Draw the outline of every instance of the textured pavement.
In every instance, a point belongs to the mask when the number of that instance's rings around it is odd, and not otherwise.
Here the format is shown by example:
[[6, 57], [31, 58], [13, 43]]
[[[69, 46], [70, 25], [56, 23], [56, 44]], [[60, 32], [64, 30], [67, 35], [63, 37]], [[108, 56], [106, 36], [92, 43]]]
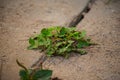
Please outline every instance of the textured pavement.
[[[52, 26], [59, 25], [63, 25], [63, 26], [67, 24], [77, 15], [82, 11], [88, 2], [90, 0], [0, 0], [0, 76], [1, 80], [19, 80], [18, 72], [20, 68], [18, 66], [15, 61], [17, 59], [28, 67], [29, 67], [43, 54], [38, 52], [40, 51], [27, 50], [28, 42], [29, 37], [33, 36], [35, 33], [39, 33], [39, 32], [42, 28]], [[120, 32], [120, 5], [119, 7], [120, 1], [118, 0], [113, 0], [108, 4], [106, 4], [107, 0], [96, 0], [95, 2], [88, 13], [84, 16], [83, 20], [78, 24], [76, 28], [79, 30], [83, 30], [83, 29], [87, 31], [87, 35], [95, 42], [99, 44], [98, 45], [87, 48], [88, 54], [82, 56], [78, 54], [72, 54], [69, 59], [65, 59], [61, 57], [53, 57], [44, 62], [44, 68], [48, 68], [53, 70], [53, 77], [58, 77], [64, 80], [120, 80], [120, 36], [119, 38]]]

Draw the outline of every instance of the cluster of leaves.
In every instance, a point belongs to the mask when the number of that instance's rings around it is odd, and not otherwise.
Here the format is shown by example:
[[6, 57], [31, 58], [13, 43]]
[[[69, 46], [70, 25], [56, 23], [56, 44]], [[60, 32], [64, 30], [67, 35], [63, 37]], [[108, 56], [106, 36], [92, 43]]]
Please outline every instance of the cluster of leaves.
[[86, 32], [84, 31], [76, 31], [75, 28], [58, 27], [57, 27], [52, 27], [48, 28], [43, 28], [40, 33], [41, 34], [36, 35], [35, 37], [31, 37], [29, 40], [30, 47], [29, 45], [28, 49], [38, 49], [45, 52], [48, 56], [59, 55], [67, 57], [69, 56], [70, 52], [80, 52], [78, 53], [83, 54], [87, 53], [83, 50], [81, 49], [83, 48], [91, 45], [92, 44], [90, 40], [91, 39], [86, 38]]
[[22, 68], [24, 69], [21, 69], [19, 73], [20, 77], [21, 80], [51, 80], [52, 72], [52, 70], [46, 70], [41, 68], [43, 67], [34, 69], [28, 69], [17, 60], [16, 59], [17, 64]]

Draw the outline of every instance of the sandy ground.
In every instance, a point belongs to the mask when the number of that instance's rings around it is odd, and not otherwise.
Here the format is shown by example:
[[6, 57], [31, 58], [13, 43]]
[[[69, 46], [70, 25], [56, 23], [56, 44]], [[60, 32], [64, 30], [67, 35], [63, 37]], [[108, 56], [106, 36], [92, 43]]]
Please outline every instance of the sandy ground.
[[[72, 54], [70, 58], [69, 59], [65, 59], [61, 57], [55, 57], [48, 59], [50, 60], [45, 61], [44, 66], [46, 68], [52, 69], [54, 71], [53, 73], [53, 77], [58, 77], [64, 80], [120, 80], [120, 36], [119, 38], [120, 32], [120, 5], [119, 7], [120, 1], [118, 0], [112, 0], [109, 4], [105, 4], [106, 0], [97, 0], [93, 5], [91, 9], [88, 14], [86, 14], [85, 18], [77, 25], [77, 29], [81, 30], [84, 29], [87, 31], [88, 36], [90, 36], [94, 42], [98, 43], [98, 45], [94, 46], [91, 47], [87, 49], [88, 53], [89, 54], [85, 55]], [[19, 80], [18, 72], [20, 68], [16, 64], [15, 60], [18, 59], [22, 62], [28, 67], [29, 67], [43, 54], [41, 54], [37, 51], [28, 50], [26, 49], [28, 45], [28, 38], [41, 30], [41, 28], [52, 25], [54, 25], [58, 24], [58, 22], [48, 21], [40, 21], [36, 20], [38, 19], [36, 16], [35, 20], [31, 16], [31, 20], [27, 14], [29, 15], [29, 9], [24, 15], [24, 12], [23, 12], [18, 9], [18, 13], [15, 8], [7, 8], [1, 5], [0, 10], [0, 57], [1, 61], [0, 62], [2, 65], [2, 70], [0, 74], [1, 78], [1, 80]], [[27, 4], [25, 7], [25, 2], [24, 4], [20, 4], [24, 6], [23, 10], [27, 10]]]

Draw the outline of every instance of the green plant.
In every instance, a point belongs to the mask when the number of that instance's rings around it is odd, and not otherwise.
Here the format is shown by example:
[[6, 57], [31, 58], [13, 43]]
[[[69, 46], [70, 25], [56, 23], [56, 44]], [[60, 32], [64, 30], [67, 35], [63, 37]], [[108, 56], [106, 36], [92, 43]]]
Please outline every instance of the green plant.
[[42, 69], [42, 63], [40, 68], [32, 69], [28, 69], [17, 60], [16, 59], [17, 64], [22, 68], [24, 69], [21, 69], [19, 73], [20, 77], [21, 80], [51, 80], [52, 72], [52, 70], [48, 70]]
[[59, 55], [63, 56], [68, 57], [70, 53], [76, 51], [74, 52], [79, 52], [80, 54], [84, 54], [87, 52], [81, 49], [88, 46], [90, 46], [92, 44], [90, 40], [91, 39], [86, 38], [86, 32], [84, 31], [76, 31], [75, 28], [71, 28], [61, 27], [57, 26], [59, 27], [43, 28], [40, 33], [41, 34], [37, 34], [36, 36], [29, 38], [29, 42], [30, 46], [29, 45], [28, 49], [38, 49], [45, 52], [48, 56]]

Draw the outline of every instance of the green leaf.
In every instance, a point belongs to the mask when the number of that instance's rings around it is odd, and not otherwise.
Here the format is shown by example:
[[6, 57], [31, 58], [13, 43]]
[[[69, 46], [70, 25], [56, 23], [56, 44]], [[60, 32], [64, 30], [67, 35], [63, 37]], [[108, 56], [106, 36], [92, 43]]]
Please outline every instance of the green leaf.
[[80, 34], [81, 38], [82, 38], [86, 36], [86, 31], [84, 30], [82, 31], [81, 32], [81, 36]]
[[71, 44], [70, 42], [67, 46], [63, 46], [63, 47], [59, 49], [59, 54], [64, 54], [65, 52], [69, 52], [70, 50], [70, 48], [68, 48], [72, 45]]
[[38, 45], [41, 46], [46, 44], [46, 39], [41, 35], [39, 35], [38, 40]]
[[60, 34], [59, 34], [62, 38], [68, 31], [68, 29], [64, 27], [62, 27], [60, 31]]
[[41, 34], [44, 36], [52, 36], [52, 35], [51, 31], [45, 28], [44, 27], [41, 31]]
[[29, 42], [32, 46], [33, 45], [35, 44], [35, 40], [31, 38], [30, 37]]
[[46, 46], [52, 45], [51, 42], [52, 42], [48, 37], [46, 40]]
[[67, 28], [71, 31], [75, 31], [77, 29], [74, 27], [70, 28]]
[[50, 44], [47, 48], [46, 53], [49, 57], [50, 56], [53, 54], [54, 54], [55, 50], [53, 49], [51, 45]]
[[72, 34], [72, 35], [75, 39], [79, 39], [80, 37], [80, 32], [75, 32], [70, 34]]
[[79, 41], [79, 43], [77, 45], [78, 48], [82, 48], [90, 45], [87, 41]]
[[52, 75], [52, 70], [39, 70], [35, 72], [33, 76], [33, 80], [50, 80], [50, 79]]
[[34, 40], [34, 44], [32, 44], [27, 48], [30, 49], [34, 49], [38, 48], [39, 44], [37, 40]]
[[55, 47], [58, 47], [62, 45], [63, 44], [65, 43], [63, 42], [59, 42], [55, 44]]
[[68, 40], [68, 43], [72, 44], [74, 41], [72, 40]]
[[30, 47], [29, 45], [28, 49], [33, 49], [38, 48], [38, 41], [31, 38], [29, 39]]
[[19, 74], [21, 79], [22, 80], [29, 80], [29, 77], [27, 76], [29, 76], [27, 71], [23, 70], [20, 70]]

